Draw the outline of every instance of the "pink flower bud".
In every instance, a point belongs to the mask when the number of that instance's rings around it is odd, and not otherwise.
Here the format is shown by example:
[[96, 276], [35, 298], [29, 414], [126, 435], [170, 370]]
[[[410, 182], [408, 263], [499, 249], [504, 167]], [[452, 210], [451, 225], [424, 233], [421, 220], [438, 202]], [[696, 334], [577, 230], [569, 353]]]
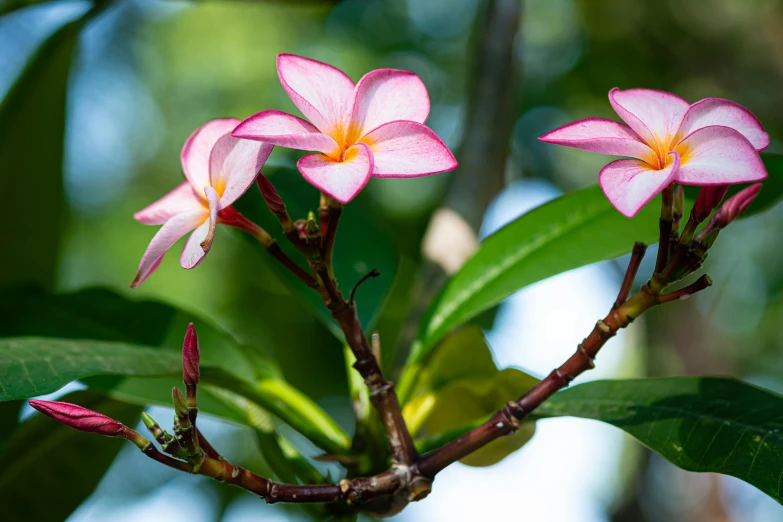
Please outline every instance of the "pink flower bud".
[[715, 223], [715, 227], [721, 229], [726, 227], [730, 223], [744, 213], [753, 202], [761, 189], [762, 185], [758, 183], [747, 187], [728, 199], [722, 206], [713, 219]]
[[266, 202], [271, 212], [276, 215], [286, 215], [286, 208], [284, 203], [274, 187], [268, 179], [263, 174], [259, 174], [256, 181], [260, 191]]
[[32, 407], [55, 420], [75, 429], [85, 432], [94, 433], [110, 436], [122, 437], [126, 428], [119, 422], [106, 416], [88, 409], [73, 404], [62, 402], [55, 402], [36, 400], [30, 400], [29, 403]]
[[692, 210], [692, 217], [698, 224], [707, 219], [714, 209], [720, 204], [729, 188], [729, 185], [718, 185], [714, 186], [708, 186], [702, 187]]
[[193, 322], [188, 325], [183, 344], [183, 379], [186, 385], [194, 385], [199, 382], [200, 374], [199, 366], [200, 356], [200, 352], [197, 334]]

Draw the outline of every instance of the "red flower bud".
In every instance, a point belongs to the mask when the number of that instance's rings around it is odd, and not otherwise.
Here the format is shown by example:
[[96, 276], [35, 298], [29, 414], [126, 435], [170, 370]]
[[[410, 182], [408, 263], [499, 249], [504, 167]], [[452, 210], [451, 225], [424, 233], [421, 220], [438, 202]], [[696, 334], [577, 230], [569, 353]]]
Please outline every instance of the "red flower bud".
[[257, 184], [261, 193], [265, 200], [271, 212], [278, 216], [286, 215], [286, 208], [284, 203], [274, 187], [268, 179], [263, 174], [259, 174], [257, 178]]
[[692, 217], [698, 224], [707, 219], [714, 209], [720, 204], [729, 188], [729, 185], [717, 185], [715, 186], [708, 186], [702, 187], [697, 198], [692, 210]]
[[110, 436], [123, 437], [125, 434], [126, 427], [117, 421], [106, 416], [88, 409], [73, 404], [62, 402], [55, 402], [36, 400], [30, 400], [29, 403], [32, 407], [55, 420], [75, 429], [85, 432], [94, 433]]
[[197, 335], [194, 325], [191, 322], [188, 326], [183, 343], [183, 379], [186, 385], [195, 385], [199, 382], [200, 374], [199, 366], [200, 356], [200, 352]]
[[761, 189], [762, 184], [758, 183], [747, 187], [728, 199], [722, 206], [713, 219], [715, 228], [723, 229], [730, 223], [744, 213], [753, 202]]

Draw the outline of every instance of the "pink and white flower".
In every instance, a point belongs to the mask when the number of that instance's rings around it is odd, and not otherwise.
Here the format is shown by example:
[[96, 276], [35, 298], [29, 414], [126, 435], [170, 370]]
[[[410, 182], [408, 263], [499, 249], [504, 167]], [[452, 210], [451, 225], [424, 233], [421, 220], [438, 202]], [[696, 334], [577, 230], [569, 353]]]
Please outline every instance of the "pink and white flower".
[[369, 72], [355, 85], [345, 73], [325, 63], [289, 54], [280, 54], [277, 59], [277, 69], [281, 84], [293, 102], [310, 121], [274, 110], [260, 112], [243, 121], [232, 134], [237, 137], [261, 141], [290, 148], [320, 152], [302, 157], [297, 164], [299, 171], [313, 185], [342, 203], [346, 203], [355, 197], [372, 177], [417, 177], [449, 171], [457, 168], [457, 162], [449, 149], [435, 133], [424, 124], [430, 109], [428, 93], [422, 81], [415, 73], [391, 69], [380, 69]]
[[624, 215], [632, 217], [649, 201], [671, 183], [705, 186], [734, 184], [762, 180], [768, 176], [758, 152], [769, 146], [769, 137], [756, 117], [744, 107], [732, 101], [716, 98], [707, 98], [692, 104], [671, 93], [645, 89], [620, 90], [616, 88], [609, 91], [609, 100], [615, 111], [627, 125], [601, 118], [588, 118], [565, 125], [540, 137], [541, 141], [600, 153], [637, 158], [616, 160], [605, 166], [599, 174], [599, 182], [607, 198]]
[[184, 144], [181, 154], [181, 163], [187, 180], [161, 199], [135, 214], [134, 218], [139, 222], [150, 225], [163, 225], [151, 241], [141, 260], [137, 274], [130, 287], [135, 287], [142, 283], [159, 265], [168, 249], [180, 238], [189, 232], [194, 231], [186, 243], [180, 258], [181, 267], [191, 270], [201, 262], [211, 247], [216, 225], [225, 213], [237, 214], [231, 206], [254, 182], [261, 168], [271, 152], [273, 145], [256, 141], [238, 139], [230, 135], [240, 120], [230, 118], [212, 120], [194, 131]]

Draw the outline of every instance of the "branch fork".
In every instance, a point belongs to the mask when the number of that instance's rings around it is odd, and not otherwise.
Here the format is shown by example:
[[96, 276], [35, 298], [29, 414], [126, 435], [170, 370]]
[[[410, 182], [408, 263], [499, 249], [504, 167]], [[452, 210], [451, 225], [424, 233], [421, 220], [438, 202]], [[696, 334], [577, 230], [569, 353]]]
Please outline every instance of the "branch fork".
[[[654, 271], [649, 280], [631, 297], [631, 291], [646, 250], [643, 243], [635, 243], [615, 301], [606, 316], [598, 321], [570, 358], [516, 400], [510, 401], [486, 421], [439, 448], [420, 457], [405, 422], [393, 383], [385, 379], [379, 364], [380, 344], [376, 334], [371, 345], [360, 323], [354, 298], [358, 287], [369, 278], [379, 276], [375, 269], [357, 281], [346, 301], [334, 280], [332, 257], [342, 206], [327, 195], [322, 197], [317, 222], [314, 214], [301, 226], [291, 220], [282, 201], [269, 181], [259, 175], [258, 184], [271, 211], [279, 220], [286, 236], [305, 257], [312, 274], [308, 273], [282, 252], [271, 237], [236, 216], [226, 216], [233, 224], [254, 234], [274, 258], [306, 284], [318, 291], [341, 330], [356, 360], [353, 366], [363, 378], [388, 440], [391, 462], [389, 470], [369, 477], [349, 477], [336, 484], [297, 485], [274, 482], [229, 462], [216, 450], [197, 426], [197, 386], [200, 378], [198, 341], [193, 324], [189, 325], [183, 345], [183, 377], [186, 387], [186, 395], [175, 388], [172, 396], [176, 414], [173, 437], [162, 429], [148, 414], [143, 414], [144, 423], [162, 448], [163, 454], [143, 436], [112, 419], [75, 405], [31, 400], [31, 405], [43, 413], [76, 429], [130, 440], [148, 457], [179, 471], [201, 475], [242, 488], [264, 498], [267, 502], [316, 503], [339, 503], [361, 505], [361, 509], [377, 516], [390, 516], [400, 511], [410, 502], [421, 500], [430, 493], [434, 477], [446, 467], [500, 437], [515, 432], [526, 418], [556, 392], [566, 387], [582, 373], [595, 367], [595, 358], [605, 343], [650, 308], [689, 297], [713, 284], [709, 276], [703, 275], [692, 283], [667, 293], [667, 288], [691, 274], [701, 266], [718, 233], [749, 206], [759, 189], [753, 185], [729, 199], [702, 231], [697, 231], [698, 226], [720, 202], [715, 190], [703, 199], [680, 234], [680, 221], [682, 217], [682, 191], [669, 186], [664, 192], [660, 223], [659, 248]], [[342, 463], [352, 456], [340, 456]]]

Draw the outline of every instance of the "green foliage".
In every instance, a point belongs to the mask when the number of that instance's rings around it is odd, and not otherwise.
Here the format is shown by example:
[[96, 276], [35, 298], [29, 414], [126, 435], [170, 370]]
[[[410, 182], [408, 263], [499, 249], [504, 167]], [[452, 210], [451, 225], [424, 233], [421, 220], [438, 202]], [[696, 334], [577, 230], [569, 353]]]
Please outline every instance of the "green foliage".
[[562, 196], [523, 215], [484, 240], [476, 253], [447, 283], [430, 308], [422, 323], [413, 346], [409, 362], [414, 363], [423, 360], [436, 343], [453, 328], [495, 305], [521, 288], [562, 272], [602, 260], [611, 259], [629, 252], [635, 241], [653, 242], [657, 237], [657, 218], [660, 206], [654, 202], [648, 205], [633, 219], [627, 219], [614, 209], [596, 185]]
[[783, 503], [783, 433], [783, 397], [766, 390], [730, 378], [690, 377], [614, 381], [598, 381], [582, 384], [556, 394], [536, 411], [537, 416], [570, 416], [599, 420], [621, 428], [677, 466], [690, 471], [721, 473], [737, 477], [755, 486], [779, 502]]
[[[6, 522], [24, 522], [34, 520], [38, 522], [62, 522], [90, 495], [124, 444], [121, 440], [84, 434], [36, 413], [20, 425], [14, 437], [5, 442], [0, 458], [4, 464], [0, 470], [0, 501], [2, 505], [2, 519]], [[75, 403], [100, 412], [131, 426], [137, 424], [142, 407], [123, 403], [89, 391], [77, 391], [62, 397], [63, 401]]]
[[[86, 384], [131, 402], [169, 404], [172, 386], [181, 385], [181, 344], [187, 322], [183, 312], [159, 303], [133, 302], [105, 290], [88, 290], [71, 294], [51, 296], [41, 292], [11, 292], [5, 296], [0, 312], [6, 312], [9, 319], [19, 316], [19, 321], [10, 321], [0, 331], [0, 335], [27, 336], [35, 335], [62, 336], [66, 338], [17, 337], [0, 339], [0, 400], [30, 397], [54, 391], [68, 382], [92, 376], [122, 376], [122, 379], [85, 379]], [[338, 453], [349, 447], [350, 440], [330, 417], [318, 406], [282, 379], [273, 361], [256, 349], [238, 345], [228, 334], [196, 318], [202, 357], [202, 381], [232, 390], [271, 412], [327, 451]], [[205, 411], [226, 416], [226, 409], [208, 398], [202, 406]], [[92, 336], [102, 338], [109, 335], [126, 341], [118, 343], [84, 339]], [[153, 376], [157, 379], [128, 379]]]
[[[19, 282], [33, 282], [49, 287], [53, 285], [57, 268], [62, 223], [66, 213], [63, 197], [62, 169], [64, 154], [65, 106], [68, 75], [73, 54], [83, 22], [81, 18], [67, 24], [55, 32], [41, 47], [0, 104], [0, 174], [0, 192], [14, 197], [6, 197], [4, 203], [4, 216], [24, 216], [24, 226], [8, 226], [3, 235], [3, 268], [0, 272], [0, 288]], [[46, 190], [32, 190], [29, 185], [32, 179], [37, 187], [46, 187]], [[45, 144], [46, 150], [41, 151], [41, 144]]]
[[[404, 414], [408, 425], [414, 433], [421, 431], [422, 437], [436, 437], [484, 419], [502, 407], [509, 400], [522, 394], [539, 381], [521, 371], [511, 368], [498, 371], [481, 330], [475, 326], [469, 326], [453, 332], [437, 347], [430, 362], [423, 371], [410, 401], [404, 405]], [[501, 438], [465, 458], [460, 462], [474, 466], [488, 466], [498, 462], [524, 445], [533, 435], [536, 425], [532, 422], [526, 422], [513, 436]]]

